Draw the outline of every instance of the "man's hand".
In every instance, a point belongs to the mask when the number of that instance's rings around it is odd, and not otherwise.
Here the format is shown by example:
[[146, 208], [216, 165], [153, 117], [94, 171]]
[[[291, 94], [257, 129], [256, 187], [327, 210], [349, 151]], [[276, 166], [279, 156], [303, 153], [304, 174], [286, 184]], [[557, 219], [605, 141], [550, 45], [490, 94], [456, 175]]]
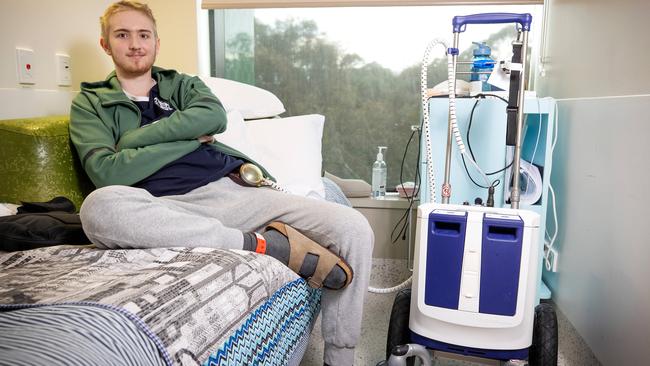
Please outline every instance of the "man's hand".
[[204, 135], [197, 138], [197, 140], [202, 144], [206, 144], [213, 143], [215, 140], [214, 136], [210, 135]]

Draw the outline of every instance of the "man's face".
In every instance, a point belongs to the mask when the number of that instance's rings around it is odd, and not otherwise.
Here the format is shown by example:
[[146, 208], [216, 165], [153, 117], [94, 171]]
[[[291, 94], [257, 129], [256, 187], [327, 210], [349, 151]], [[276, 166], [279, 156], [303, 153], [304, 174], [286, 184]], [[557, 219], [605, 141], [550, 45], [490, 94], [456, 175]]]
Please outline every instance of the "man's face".
[[111, 16], [108, 21], [108, 39], [101, 39], [100, 44], [107, 54], [111, 56], [115, 65], [118, 76], [134, 77], [149, 73], [154, 63], [159, 47], [159, 41], [154, 32], [154, 24], [147, 16], [138, 11], [132, 10], [125, 10], [117, 13]]

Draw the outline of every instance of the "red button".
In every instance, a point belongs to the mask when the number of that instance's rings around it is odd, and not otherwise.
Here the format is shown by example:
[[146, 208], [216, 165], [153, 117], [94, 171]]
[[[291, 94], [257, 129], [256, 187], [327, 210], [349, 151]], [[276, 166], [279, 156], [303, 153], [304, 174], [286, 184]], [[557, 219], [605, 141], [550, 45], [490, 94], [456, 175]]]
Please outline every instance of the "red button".
[[31, 64], [26, 64], [26, 69], [29, 70], [31, 69]]

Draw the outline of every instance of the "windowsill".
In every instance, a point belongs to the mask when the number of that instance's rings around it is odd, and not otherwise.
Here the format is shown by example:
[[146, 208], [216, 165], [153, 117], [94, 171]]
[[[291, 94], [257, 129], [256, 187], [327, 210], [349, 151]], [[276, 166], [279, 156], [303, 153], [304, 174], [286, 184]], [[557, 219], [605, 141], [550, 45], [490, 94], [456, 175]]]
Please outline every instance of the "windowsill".
[[[405, 209], [409, 207], [409, 200], [405, 198], [400, 197], [398, 193], [394, 192], [387, 192], [384, 199], [374, 199], [370, 197], [366, 197], [348, 198], [354, 208], [378, 208], [401, 209]], [[417, 199], [413, 206], [413, 208], [417, 208]]]

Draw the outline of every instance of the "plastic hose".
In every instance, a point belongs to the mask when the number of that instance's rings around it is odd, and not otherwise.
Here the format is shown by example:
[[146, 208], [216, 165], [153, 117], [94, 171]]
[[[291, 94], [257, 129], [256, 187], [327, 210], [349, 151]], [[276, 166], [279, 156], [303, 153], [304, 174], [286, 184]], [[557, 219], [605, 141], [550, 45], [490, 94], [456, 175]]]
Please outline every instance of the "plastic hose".
[[[466, 161], [469, 161], [474, 168], [480, 173], [488, 187], [491, 186], [491, 183], [486, 175], [472, 157], [471, 154], [467, 154], [466, 148], [457, 124], [456, 106], [455, 83], [455, 77], [456, 73], [455, 64], [453, 60], [453, 55], [448, 54], [448, 80], [449, 102], [449, 116], [451, 123], [452, 133], [461, 154], [465, 157]], [[428, 164], [430, 165], [432, 160], [428, 160]], [[427, 120], [424, 124], [428, 124]]]
[[411, 276], [403, 282], [395, 286], [388, 288], [377, 288], [370, 286], [368, 287], [368, 291], [372, 293], [383, 294], [385, 294], [399, 291], [405, 288], [409, 287], [412, 281], [412, 276]]

